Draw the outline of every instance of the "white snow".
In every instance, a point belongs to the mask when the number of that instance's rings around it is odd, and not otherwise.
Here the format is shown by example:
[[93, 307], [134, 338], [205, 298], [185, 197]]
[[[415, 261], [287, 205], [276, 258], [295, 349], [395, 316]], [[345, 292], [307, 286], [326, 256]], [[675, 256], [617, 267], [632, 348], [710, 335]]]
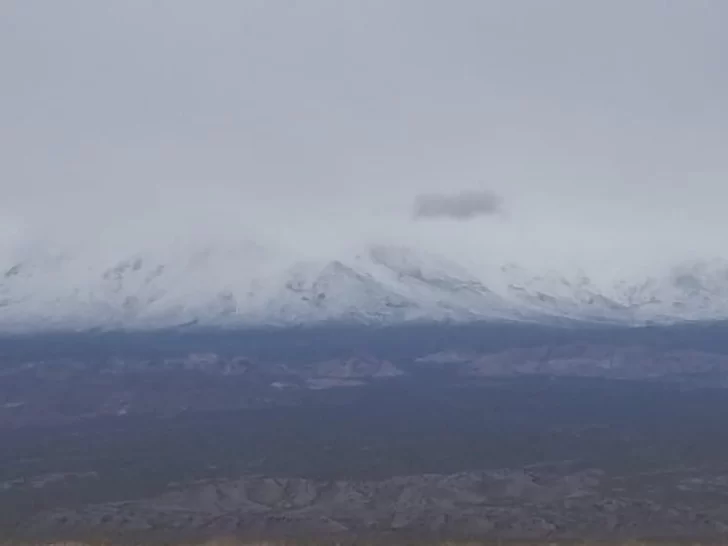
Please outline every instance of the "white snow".
[[720, 260], [678, 264], [658, 274], [596, 280], [580, 271], [536, 271], [513, 264], [496, 264], [477, 276], [456, 263], [413, 249], [390, 246], [372, 246], [334, 260], [303, 261], [250, 243], [235, 245], [190, 248], [178, 245], [114, 257], [113, 252], [35, 252], [0, 263], [0, 330], [9, 332], [64, 329], [113, 328], [147, 329], [192, 323], [224, 327], [307, 324], [328, 321], [391, 324], [413, 321], [453, 321], [494, 320], [547, 321], [560, 318], [633, 324], [728, 318], [728, 265]]

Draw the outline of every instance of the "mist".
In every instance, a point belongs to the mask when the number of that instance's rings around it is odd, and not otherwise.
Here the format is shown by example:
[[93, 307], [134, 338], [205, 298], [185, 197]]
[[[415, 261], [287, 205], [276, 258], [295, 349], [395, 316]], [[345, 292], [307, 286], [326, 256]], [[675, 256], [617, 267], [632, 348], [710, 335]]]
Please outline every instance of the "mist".
[[[101, 249], [119, 254], [154, 245], [180, 244], [211, 245], [252, 241], [322, 257], [372, 242], [411, 245], [478, 263], [505, 260], [635, 268], [677, 260], [724, 256], [728, 162], [728, 74], [725, 70], [727, 4], [718, 0], [615, 2], [565, 0], [560, 2], [398, 0], [293, 2], [252, 0], [128, 2], [110, 4], [79, 0], [60, 3], [8, 0], [0, 8], [0, 64], [3, 68], [3, 99], [0, 103], [0, 246], [7, 251], [33, 247]], [[411, 210], [420, 195], [452, 196], [468, 192], [491, 192], [505, 203], [501, 214], [484, 213], [468, 221], [421, 221]]]

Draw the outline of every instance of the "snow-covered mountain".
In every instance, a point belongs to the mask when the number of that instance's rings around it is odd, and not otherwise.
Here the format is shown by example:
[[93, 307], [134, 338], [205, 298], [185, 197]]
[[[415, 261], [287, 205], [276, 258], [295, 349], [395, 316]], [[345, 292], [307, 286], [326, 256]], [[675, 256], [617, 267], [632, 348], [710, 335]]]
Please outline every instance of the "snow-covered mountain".
[[104, 328], [146, 329], [189, 324], [226, 327], [310, 324], [331, 321], [383, 324], [423, 321], [469, 322], [474, 320], [551, 322], [562, 319], [636, 324], [728, 318], [728, 264], [719, 261], [682, 264], [657, 275], [597, 282], [582, 273], [537, 272], [512, 264], [496, 264], [476, 276], [459, 265], [426, 253], [394, 246], [373, 246], [339, 259], [300, 260], [283, 257], [253, 243], [218, 248], [170, 248], [127, 255], [35, 252], [15, 257], [0, 269], [0, 331], [17, 331]]

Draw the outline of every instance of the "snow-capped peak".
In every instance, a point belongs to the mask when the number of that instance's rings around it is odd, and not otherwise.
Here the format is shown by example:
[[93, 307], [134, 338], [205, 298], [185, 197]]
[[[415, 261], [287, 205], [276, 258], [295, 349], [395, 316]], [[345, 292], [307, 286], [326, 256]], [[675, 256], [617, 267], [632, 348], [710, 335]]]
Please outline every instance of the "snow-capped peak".
[[447, 259], [406, 247], [380, 245], [367, 247], [335, 259], [301, 259], [251, 243], [234, 245], [189, 247], [178, 245], [115, 256], [112, 252], [32, 252], [15, 256], [0, 268], [0, 329], [7, 331], [99, 328], [158, 328], [190, 323], [226, 327], [305, 324], [330, 321], [388, 324], [416, 321], [517, 320], [544, 321], [563, 318], [633, 324], [728, 318], [728, 263], [717, 261], [679, 264], [660, 274], [597, 280], [583, 272], [534, 271], [515, 264], [495, 264], [477, 274]]

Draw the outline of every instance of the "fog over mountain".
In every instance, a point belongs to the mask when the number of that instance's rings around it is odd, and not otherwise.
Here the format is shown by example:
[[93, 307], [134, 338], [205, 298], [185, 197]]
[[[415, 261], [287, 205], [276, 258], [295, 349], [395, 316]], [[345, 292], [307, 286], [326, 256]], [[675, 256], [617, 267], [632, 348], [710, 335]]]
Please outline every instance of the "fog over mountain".
[[[0, 281], [5, 299], [14, 304], [50, 285], [62, 287], [33, 304], [44, 308], [94, 284], [105, 272], [140, 255], [190, 261], [201, 248], [220, 254], [252, 245], [282, 258], [277, 273], [305, 263], [345, 262], [372, 245], [413, 249], [456, 262], [485, 284], [493, 269], [524, 265], [533, 279], [543, 274], [575, 276], [580, 268], [604, 290], [626, 279], [638, 287], [651, 278], [677, 278], [676, 265], [727, 257], [723, 240], [728, 173], [728, 74], [724, 68], [728, 41], [723, 28], [728, 6], [720, 1], [664, 2], [658, 0], [601, 2], [460, 1], [455, 4], [426, 0], [352, 2], [190, 1], [102, 3], [84, 0], [52, 4], [17, 1], [0, 6], [0, 63], [3, 67], [3, 99], [0, 103], [0, 271], [62, 255], [77, 265], [58, 271], [35, 266], [31, 281]], [[469, 195], [492, 195], [498, 214], [437, 213], [423, 220], [412, 213], [420, 199], [434, 195], [446, 200]], [[183, 299], [204, 300], [205, 284], [230, 292], [232, 282], [188, 277]], [[697, 291], [700, 302], [723, 289], [721, 267], [710, 266]], [[239, 258], [231, 271], [210, 270], [227, 279], [249, 278], [248, 258]]]
[[728, 535], [728, 335], [728, 38], [727, 0], [0, 0], [0, 545], [5, 544], [456, 544], [720, 544]]

